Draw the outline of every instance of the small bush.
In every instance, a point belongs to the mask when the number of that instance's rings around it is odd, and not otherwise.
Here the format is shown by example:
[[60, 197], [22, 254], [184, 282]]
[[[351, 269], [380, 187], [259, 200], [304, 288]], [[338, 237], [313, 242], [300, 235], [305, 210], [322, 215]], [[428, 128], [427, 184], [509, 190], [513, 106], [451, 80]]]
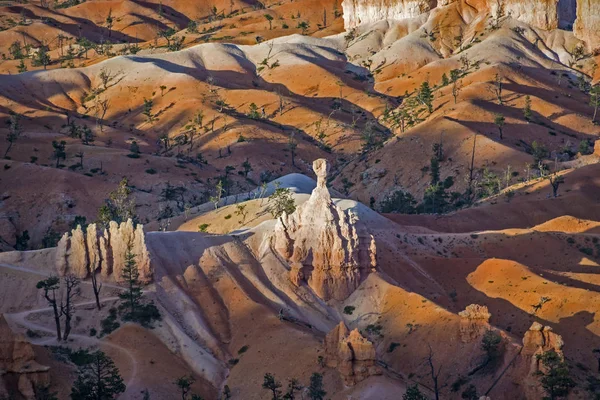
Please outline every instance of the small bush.
[[249, 348], [249, 346], [247, 345], [245, 345], [238, 350], [238, 354], [240, 355], [246, 352]]
[[97, 332], [98, 331], [94, 328], [90, 328], [89, 336], [96, 336]]
[[146, 168], [145, 172], [152, 175], [157, 173], [157, 171], [155, 169], [151, 168], [147, 169]]
[[354, 312], [355, 308], [354, 306], [345, 306], [343, 312], [345, 314], [350, 315]]
[[199, 224], [198, 231], [201, 232], [207, 232], [207, 230], [210, 225], [211, 224], [207, 224], [205, 223], [200, 225]]

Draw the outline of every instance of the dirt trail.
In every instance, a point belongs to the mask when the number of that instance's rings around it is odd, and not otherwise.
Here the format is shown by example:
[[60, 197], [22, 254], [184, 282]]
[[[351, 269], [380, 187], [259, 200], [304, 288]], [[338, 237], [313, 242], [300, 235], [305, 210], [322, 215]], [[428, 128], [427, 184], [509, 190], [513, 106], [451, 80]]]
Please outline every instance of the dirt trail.
[[[137, 376], [138, 362], [130, 351], [126, 348], [108, 341], [99, 339], [95, 337], [71, 333], [68, 339], [75, 339], [75, 344], [79, 344], [83, 347], [97, 346], [99, 347], [104, 346], [112, 348], [121, 352], [129, 358], [131, 365], [131, 375], [129, 379], [126, 383], [127, 388], [131, 387]], [[51, 307], [40, 308], [16, 313], [8, 313], [4, 314], [9, 324], [18, 325], [28, 329], [40, 331], [55, 334], [55, 329], [36, 323], [27, 319], [27, 317], [33, 314], [42, 312], [51, 311]], [[37, 339], [27, 338], [32, 344], [42, 346], [56, 344], [65, 344], [65, 342], [57, 342], [55, 337]], [[0, 267], [27, 272], [42, 276], [48, 276], [50, 275], [39, 271], [7, 264], [0, 264]], [[91, 300], [74, 304], [74, 308], [95, 304], [95, 300]], [[99, 299], [103, 303], [120, 299], [116, 296], [112, 296]], [[123, 288], [117, 285], [103, 284], [104, 286], [123, 290]], [[81, 283], [87, 284], [91, 284], [91, 282], [81, 281]]]

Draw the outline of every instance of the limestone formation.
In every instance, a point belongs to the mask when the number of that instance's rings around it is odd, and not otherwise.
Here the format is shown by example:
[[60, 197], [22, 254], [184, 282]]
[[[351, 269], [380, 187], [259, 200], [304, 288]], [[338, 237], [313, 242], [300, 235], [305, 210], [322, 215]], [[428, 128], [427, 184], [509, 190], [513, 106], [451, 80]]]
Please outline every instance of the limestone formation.
[[352, 0], [344, 0], [342, 4], [345, 28], [348, 30], [365, 23], [375, 22], [387, 19], [401, 19], [412, 18], [422, 14], [434, 8], [436, 4], [436, 0]]
[[470, 304], [464, 311], [459, 312], [459, 316], [461, 317], [460, 324], [460, 331], [461, 341], [465, 343], [471, 342], [476, 340], [490, 328], [489, 321], [491, 317], [487, 307], [474, 304]]
[[527, 359], [531, 358], [529, 372], [534, 373], [540, 370], [540, 362], [537, 356], [549, 351], [554, 351], [562, 357], [562, 348], [564, 344], [563, 340], [561, 336], [553, 332], [551, 327], [542, 325], [535, 321], [525, 334], [523, 340], [523, 347], [521, 355]]
[[0, 397], [4, 397], [9, 398], [9, 393], [16, 391], [25, 399], [35, 399], [34, 385], [49, 385], [49, 367], [38, 364], [35, 360], [35, 354], [31, 345], [23, 335], [15, 334], [9, 326], [3, 315], [0, 315]]
[[342, 376], [346, 385], [351, 386], [373, 375], [377, 375], [381, 374], [381, 370], [376, 363], [376, 351], [374, 345], [360, 334], [358, 330], [349, 331], [343, 321], [328, 333], [325, 339], [325, 354], [324, 361], [328, 367], [337, 369]]
[[574, 29], [575, 36], [587, 43], [589, 50], [595, 50], [600, 49], [600, 1], [596, 0], [577, 0], [577, 18], [575, 22]]
[[596, 27], [600, 26], [600, 3], [596, 0], [436, 0], [344, 0], [342, 4], [344, 15], [344, 20], [346, 31], [362, 24], [376, 22], [387, 19], [398, 20], [416, 17], [437, 7], [443, 7], [458, 2], [460, 9], [471, 9], [477, 12], [489, 13], [493, 17], [498, 16], [511, 17], [539, 29], [550, 30], [559, 28], [566, 29], [571, 29], [577, 17], [574, 29], [577, 37], [587, 42], [592, 48], [600, 46], [600, 30]]
[[86, 242], [88, 255], [89, 271], [92, 272], [96, 272], [100, 267], [100, 261], [101, 259], [99, 243], [98, 232], [96, 224], [92, 223], [93, 224], [89, 224], [86, 230]]
[[544, 326], [535, 321], [525, 334], [523, 340], [523, 349], [522, 354], [527, 355], [533, 355], [540, 354], [552, 350], [562, 355], [562, 348], [564, 344], [563, 340], [561, 336], [553, 332], [552, 328], [548, 326]]
[[326, 301], [331, 299], [344, 300], [357, 288], [362, 280], [376, 265], [376, 244], [374, 239], [369, 233], [365, 225], [360, 222], [356, 214], [344, 211], [333, 203], [326, 185], [328, 166], [326, 159], [319, 159], [312, 164], [318, 180], [310, 198], [290, 215], [285, 214], [280, 217], [275, 226], [272, 242], [275, 249], [290, 264], [290, 279], [297, 287], [306, 281], [317, 295]]
[[87, 249], [85, 236], [81, 227], [79, 225], [72, 231], [69, 244], [70, 246], [67, 256], [67, 264], [71, 270], [70, 272], [76, 276], [81, 278], [85, 278], [88, 276], [89, 270]]
[[121, 276], [125, 262], [128, 245], [131, 244], [132, 251], [135, 255], [141, 282], [149, 283], [152, 278], [149, 253], [146, 246], [144, 233], [142, 224], [134, 228], [133, 222], [129, 220], [120, 224], [113, 221], [109, 222], [109, 226], [101, 235], [96, 224], [90, 224], [85, 231], [79, 226], [70, 233], [65, 233], [59, 242], [56, 252], [56, 268], [59, 275], [70, 273], [82, 279], [89, 277], [90, 271], [96, 271], [100, 270], [103, 276], [107, 277], [112, 275], [116, 281], [122, 281]]

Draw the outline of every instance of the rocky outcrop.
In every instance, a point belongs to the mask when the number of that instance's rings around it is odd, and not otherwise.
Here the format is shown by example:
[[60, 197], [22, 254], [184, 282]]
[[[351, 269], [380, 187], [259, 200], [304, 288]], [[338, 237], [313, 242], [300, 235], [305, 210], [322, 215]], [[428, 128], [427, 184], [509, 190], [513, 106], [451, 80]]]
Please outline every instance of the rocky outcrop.
[[574, 33], [576, 37], [586, 42], [590, 50], [595, 50], [600, 49], [600, 1], [596, 0], [577, 0], [577, 18], [574, 27]]
[[436, 7], [436, 0], [344, 0], [342, 4], [345, 29], [351, 29], [365, 23], [370, 23], [388, 19], [403, 19], [416, 17]]
[[9, 393], [16, 391], [26, 399], [35, 399], [34, 387], [38, 385], [49, 385], [49, 367], [38, 364], [35, 360], [35, 354], [31, 345], [24, 336], [14, 333], [9, 326], [3, 315], [0, 315], [0, 397], [5, 398], [9, 398]]
[[490, 0], [490, 4], [491, 14], [494, 16], [498, 15], [498, 9], [502, 4], [504, 8], [503, 13], [507, 16], [517, 19], [530, 25], [541, 29], [548, 30], [556, 29], [559, 25], [558, 8], [558, 0], [506, 0], [502, 1], [496, 0]]
[[553, 332], [551, 327], [545, 327], [538, 322], [534, 322], [524, 336], [523, 341], [523, 347], [518, 358], [514, 364], [515, 373], [519, 378], [519, 384], [523, 387], [525, 398], [530, 399], [534, 399], [543, 398], [545, 393], [540, 383], [538, 372], [543, 371], [543, 366], [537, 357], [548, 351], [555, 351], [559, 356], [563, 356], [562, 348], [564, 343], [561, 336]]
[[523, 347], [522, 354], [526, 356], [534, 356], [552, 350], [559, 354], [562, 354], [562, 348], [564, 344], [563, 340], [561, 336], [553, 332], [552, 328], [548, 326], [544, 326], [535, 321], [525, 334], [523, 340]]
[[542, 325], [535, 321], [525, 334], [523, 340], [523, 348], [521, 354], [529, 363], [529, 371], [532, 375], [540, 370], [540, 361], [537, 356], [549, 351], [554, 351], [562, 357], [562, 350], [564, 343], [561, 336], [553, 332], [551, 327]]
[[342, 376], [346, 385], [351, 386], [373, 375], [381, 375], [381, 370], [376, 364], [376, 351], [374, 345], [360, 334], [358, 330], [349, 331], [344, 322], [341, 322], [325, 336], [325, 355], [324, 359], [325, 363], [328, 367], [337, 369]]
[[290, 264], [290, 279], [298, 287], [305, 281], [321, 299], [327, 301], [331, 299], [344, 300], [357, 288], [362, 280], [376, 265], [376, 246], [374, 238], [369, 233], [365, 225], [360, 222], [357, 215], [351, 212], [346, 212], [334, 204], [326, 185], [328, 166], [326, 159], [318, 159], [312, 165], [318, 179], [317, 186], [313, 191], [310, 198], [290, 215], [284, 214], [277, 221], [272, 239], [272, 246]]
[[483, 335], [486, 331], [490, 329], [489, 319], [491, 318], [491, 314], [489, 312], [487, 307], [474, 304], [470, 304], [464, 311], [459, 312], [459, 316], [461, 317], [460, 324], [460, 331], [461, 341], [465, 343], [473, 342]]
[[145, 237], [142, 224], [135, 227], [132, 220], [119, 224], [113, 221], [109, 222], [109, 227], [100, 233], [96, 224], [90, 224], [84, 232], [80, 226], [70, 232], [65, 233], [59, 242], [56, 253], [56, 269], [60, 276], [70, 273], [82, 279], [86, 278], [91, 272], [100, 270], [104, 277], [112, 275], [116, 281], [120, 281], [125, 261], [125, 257], [129, 245], [135, 257], [141, 281], [147, 283], [151, 281], [152, 277], [149, 254], [145, 242]]
[[600, 16], [600, 3], [596, 0], [441, 0], [434, 1], [425, 0], [344, 0], [342, 4], [344, 15], [345, 28], [348, 30], [365, 23], [372, 23], [387, 19], [394, 19], [398, 20], [416, 17], [437, 7], [447, 6], [454, 3], [460, 3], [460, 9], [473, 9], [479, 12], [486, 12], [493, 16], [509, 16], [537, 28], [548, 30], [559, 28], [568, 29], [572, 28], [577, 13], [578, 21], [575, 27], [576, 35], [583, 40], [594, 42], [598, 44]]

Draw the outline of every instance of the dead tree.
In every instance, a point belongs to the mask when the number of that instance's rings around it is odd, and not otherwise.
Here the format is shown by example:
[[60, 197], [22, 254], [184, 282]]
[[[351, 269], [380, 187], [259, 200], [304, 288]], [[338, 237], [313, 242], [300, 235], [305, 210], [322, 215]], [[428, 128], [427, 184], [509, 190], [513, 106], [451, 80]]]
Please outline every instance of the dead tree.
[[435, 397], [436, 400], [439, 400], [439, 395], [438, 378], [442, 368], [441, 364], [439, 367], [436, 372], [433, 360], [433, 351], [431, 345], [428, 345], [429, 349], [429, 354], [427, 360], [428, 364], [430, 368], [430, 373], [432, 380], [434, 389]]
[[93, 270], [89, 272], [91, 273], [92, 286], [95, 298], [97, 309], [99, 310], [101, 309], [101, 305], [99, 299], [99, 295], [102, 288], [102, 283], [98, 282], [97, 274], [97, 270]]
[[558, 197], [558, 193], [559, 187], [563, 182], [564, 184], [564, 178], [556, 172], [552, 174], [547, 176], [547, 178], [549, 181], [552, 187], [553, 192], [553, 196], [554, 198]]
[[65, 327], [64, 331], [63, 340], [65, 341], [67, 340], [71, 330], [71, 322], [74, 311], [73, 298], [79, 295], [80, 293], [79, 287], [80, 281], [78, 278], [73, 275], [68, 275], [63, 278], [65, 285], [65, 295], [64, 304], [62, 300], [60, 305], [61, 309], [61, 314], [65, 316]]
[[52, 276], [44, 280], [40, 281], [36, 284], [37, 289], [42, 289], [44, 292], [44, 297], [53, 310], [56, 328], [57, 338], [59, 341], [62, 339], [61, 332], [60, 318], [62, 314], [61, 313], [56, 297], [56, 292], [60, 287], [60, 278]]
[[472, 153], [471, 162], [469, 168], [468, 186], [467, 189], [467, 200], [470, 204], [473, 191], [473, 185], [475, 169], [474, 164], [475, 157], [476, 143], [477, 134], [475, 134], [474, 137]]
[[488, 90], [495, 96], [498, 101], [499, 105], [503, 105], [503, 101], [502, 97], [503, 91], [504, 81], [503, 77], [499, 74], [496, 74], [493, 81], [492, 80], [492, 85]]

